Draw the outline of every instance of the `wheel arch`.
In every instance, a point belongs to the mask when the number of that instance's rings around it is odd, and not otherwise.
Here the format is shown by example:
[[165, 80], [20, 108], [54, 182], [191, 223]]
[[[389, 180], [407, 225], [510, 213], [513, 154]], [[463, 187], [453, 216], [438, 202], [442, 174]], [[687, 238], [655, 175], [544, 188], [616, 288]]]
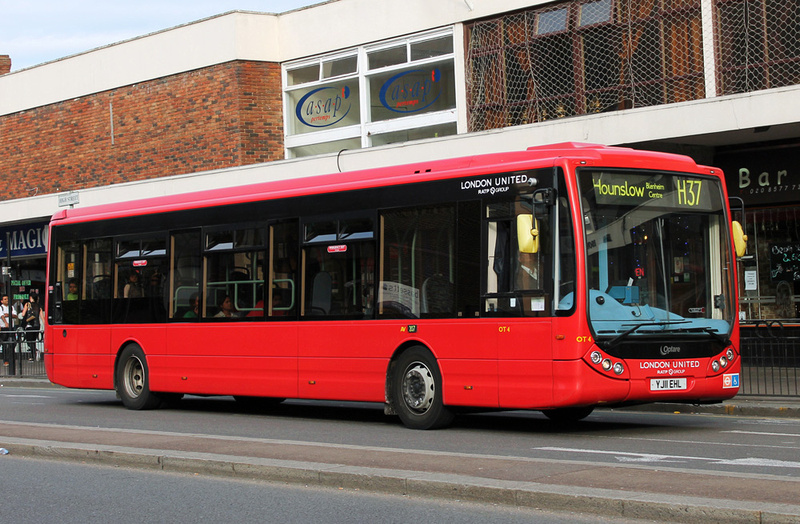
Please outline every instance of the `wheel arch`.
[[120, 363], [120, 358], [122, 354], [128, 347], [132, 346], [136, 346], [140, 348], [146, 359], [147, 359], [147, 353], [144, 347], [140, 342], [136, 340], [131, 338], [126, 340], [119, 344], [115, 356], [113, 370], [113, 385], [115, 390], [118, 390], [117, 378], [117, 370]]

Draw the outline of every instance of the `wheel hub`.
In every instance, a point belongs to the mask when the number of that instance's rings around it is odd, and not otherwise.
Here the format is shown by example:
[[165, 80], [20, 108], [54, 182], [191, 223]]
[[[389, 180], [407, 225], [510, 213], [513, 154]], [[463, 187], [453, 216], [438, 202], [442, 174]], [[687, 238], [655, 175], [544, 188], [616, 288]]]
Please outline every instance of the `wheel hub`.
[[435, 395], [435, 385], [432, 373], [425, 365], [419, 362], [413, 362], [407, 369], [402, 382], [402, 389], [404, 400], [409, 409], [418, 413], [424, 413], [429, 409], [433, 402]]

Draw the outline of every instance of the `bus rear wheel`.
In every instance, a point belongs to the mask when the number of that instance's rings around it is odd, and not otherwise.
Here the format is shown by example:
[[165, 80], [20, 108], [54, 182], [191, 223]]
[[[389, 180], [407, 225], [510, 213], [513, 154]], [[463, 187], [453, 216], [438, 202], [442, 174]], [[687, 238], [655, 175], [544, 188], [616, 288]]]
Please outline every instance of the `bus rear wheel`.
[[116, 376], [115, 384], [117, 393], [126, 408], [133, 410], [142, 410], [158, 408], [161, 403], [160, 398], [149, 390], [149, 372], [147, 362], [143, 350], [137, 345], [131, 344], [126, 347], [120, 355], [115, 372]]
[[413, 429], [435, 429], [449, 425], [453, 418], [453, 413], [443, 405], [443, 400], [441, 375], [436, 361], [430, 352], [420, 346], [415, 346], [401, 354], [392, 367], [391, 386], [392, 393], [391, 397], [392, 407], [406, 427]]

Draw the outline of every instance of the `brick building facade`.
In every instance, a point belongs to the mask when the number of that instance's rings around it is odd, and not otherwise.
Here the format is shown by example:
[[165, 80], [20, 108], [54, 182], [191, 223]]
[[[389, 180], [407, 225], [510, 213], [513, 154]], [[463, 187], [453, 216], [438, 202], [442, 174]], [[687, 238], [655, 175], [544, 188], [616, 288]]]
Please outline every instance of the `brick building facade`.
[[0, 201], [187, 173], [266, 162], [283, 158], [283, 129], [280, 64], [249, 61], [232, 61], [25, 110], [0, 117]]

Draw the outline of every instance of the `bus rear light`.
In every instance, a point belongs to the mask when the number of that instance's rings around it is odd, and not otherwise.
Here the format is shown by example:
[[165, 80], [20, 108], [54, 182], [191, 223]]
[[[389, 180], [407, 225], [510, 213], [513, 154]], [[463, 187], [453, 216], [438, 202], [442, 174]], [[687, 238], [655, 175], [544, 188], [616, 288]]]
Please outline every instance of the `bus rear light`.
[[622, 363], [618, 362], [613, 365], [613, 370], [616, 375], [621, 375], [624, 371], [624, 367]]
[[604, 371], [609, 371], [612, 367], [612, 363], [610, 359], [604, 359], [602, 362], [602, 367]]
[[602, 360], [602, 356], [600, 352], [598, 351], [593, 351], [590, 356], [592, 363], [596, 364], [600, 364]]

